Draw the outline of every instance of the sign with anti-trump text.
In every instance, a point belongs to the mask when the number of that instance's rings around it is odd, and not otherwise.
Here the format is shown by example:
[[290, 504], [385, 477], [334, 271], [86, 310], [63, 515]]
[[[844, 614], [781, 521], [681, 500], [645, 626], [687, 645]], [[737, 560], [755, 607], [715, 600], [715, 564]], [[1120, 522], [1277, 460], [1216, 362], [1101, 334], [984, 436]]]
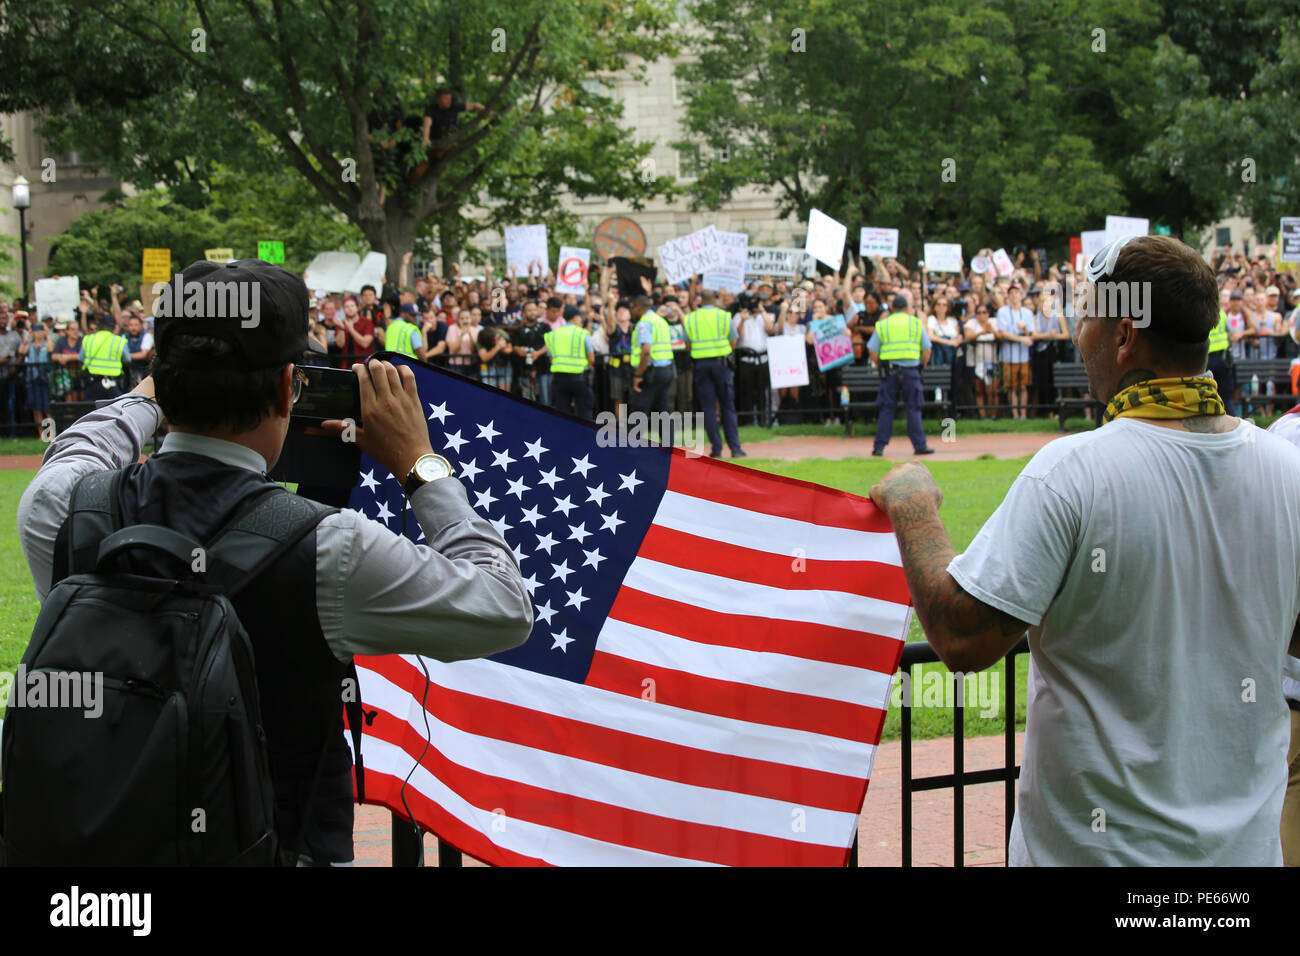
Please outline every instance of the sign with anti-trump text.
[[557, 292], [574, 294], [580, 296], [586, 294], [591, 249], [563, 246], [560, 248], [555, 287]]
[[142, 281], [147, 283], [156, 282], [167, 282], [172, 280], [170, 249], [147, 248], [142, 251]]
[[826, 265], [837, 270], [841, 267], [848, 227], [815, 208], [810, 209], [805, 247], [807, 252]]
[[862, 227], [860, 234], [859, 255], [866, 257], [873, 256], [898, 257], [898, 238], [899, 234], [897, 229], [884, 228]]
[[549, 271], [549, 262], [547, 228], [545, 224], [531, 224], [519, 226], [508, 226], [504, 228], [507, 273], [519, 276], [524, 276], [534, 273], [542, 275]]
[[770, 337], [768, 341], [769, 370], [771, 385], [773, 389], [808, 385], [809, 377], [804, 336], [800, 335], [778, 335]]
[[722, 258], [719, 265], [705, 273], [702, 280], [703, 288], [718, 291], [725, 290], [736, 294], [743, 290], [746, 268], [749, 236], [744, 233], [735, 233], [719, 231], [717, 234], [722, 247]]
[[924, 246], [924, 257], [925, 269], [931, 273], [940, 272], [960, 273], [963, 265], [962, 248], [959, 243], [934, 243], [926, 242]]
[[814, 338], [814, 350], [817, 358], [819, 370], [823, 372], [850, 363], [854, 358], [851, 338], [843, 315], [836, 315], [824, 319], [814, 320], [808, 324]]
[[669, 283], [676, 283], [688, 280], [694, 275], [706, 272], [721, 264], [722, 248], [716, 227], [712, 225], [672, 240], [658, 247], [658, 256]]
[[746, 255], [745, 276], [750, 277], [770, 276], [775, 277], [801, 277], [815, 271], [815, 259], [804, 250], [792, 248], [760, 247], [749, 246]]

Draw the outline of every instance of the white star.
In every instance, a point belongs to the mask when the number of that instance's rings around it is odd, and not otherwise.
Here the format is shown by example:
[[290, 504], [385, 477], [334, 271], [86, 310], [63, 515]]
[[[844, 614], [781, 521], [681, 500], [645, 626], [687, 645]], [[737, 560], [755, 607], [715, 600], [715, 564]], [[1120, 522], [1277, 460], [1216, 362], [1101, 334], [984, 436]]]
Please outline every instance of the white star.
[[608, 530], [612, 532], [616, 532], [617, 527], [626, 522], [618, 518], [617, 510], [610, 515], [601, 515], [603, 523], [601, 530]]
[[636, 470], [634, 470], [628, 475], [619, 474], [619, 478], [623, 480], [618, 490], [628, 490], [634, 493], [636, 486], [645, 482], [636, 477]]
[[593, 532], [588, 532], [585, 528], [585, 521], [576, 526], [568, 526], [570, 531], [569, 540], [577, 540], [580, 544], [585, 541], [585, 537], [590, 536]]
[[352, 509], [355, 513], [364, 518], [368, 517], [365, 512], [363, 508], [356, 508]]
[[598, 571], [599, 563], [607, 558], [601, 555], [598, 548], [591, 551], [583, 549], [583, 552], [586, 557], [582, 566], [590, 566]]
[[461, 446], [467, 443], [466, 439], [462, 438], [460, 429], [455, 432], [447, 434], [444, 439], [445, 443], [450, 449], [458, 454]]
[[532, 458], [540, 464], [540, 454], [550, 451], [543, 446], [540, 438], [532, 443], [525, 443], [528, 450], [524, 456]]
[[465, 479], [471, 483], [483, 471], [476, 464], [475, 459], [470, 459], [469, 461], [461, 464], [460, 469]]
[[484, 490], [475, 492], [476, 496], [475, 508], [486, 510], [497, 500], [491, 493], [490, 488]]
[[582, 588], [580, 587], [574, 592], [565, 592], [567, 596], [566, 606], [574, 606], [580, 613], [582, 604], [586, 601], [591, 599], [583, 595]]
[[380, 483], [373, 477], [373, 470], [362, 475], [361, 480], [361, 487], [367, 489], [378, 489]]
[[551, 488], [560, 480], [554, 468], [550, 470], [542, 473], [540, 480], [541, 482]]
[[544, 548], [549, 556], [553, 546], [558, 543], [556, 539], [551, 536], [549, 532], [541, 536], [538, 536], [537, 544], [539, 548]]
[[530, 508], [524, 511], [521, 520], [535, 527], [537, 521], [543, 517], [541, 512], [534, 506], [530, 506]]
[[389, 509], [386, 501], [379, 501], [379, 509], [376, 518], [387, 523], [388, 519], [395, 517], [394, 515]]
[[556, 578], [561, 578], [562, 582], [567, 584], [567, 576], [575, 572], [567, 566], [567, 559], [558, 564], [552, 564], [553, 572], [552, 581]]
[[605, 498], [611, 495], [603, 490], [603, 482], [594, 488], [587, 487], [588, 495], [587, 502], [595, 502], [598, 507], [602, 505]]
[[508, 466], [516, 460], [508, 454], [508, 450], [501, 450], [503, 451], [493, 452], [494, 458], [494, 465], [502, 468], [503, 471], [508, 470]]
[[508, 493], [516, 495], [517, 499], [522, 500], [522, 493], [526, 491], [531, 490], [524, 483], [522, 478], [508, 481]]
[[518, 544], [511, 546], [511, 550], [516, 560], [516, 563], [521, 565], [523, 560], [531, 556], [524, 554]]
[[425, 536], [422, 530], [421, 530], [417, 539], [417, 543], [425, 540]]
[[446, 401], [436, 406], [431, 403], [428, 403], [431, 410], [428, 420], [432, 421], [436, 418], [441, 423], [445, 424], [445, 419], [449, 416], [455, 415], [446, 409]]
[[567, 653], [567, 644], [572, 642], [574, 639], [567, 637], [567, 628], [553, 635], [554, 642], [551, 649], [559, 649], [563, 652]]
[[539, 623], [549, 623], [551, 618], [556, 612], [552, 609], [549, 600], [542, 605], [535, 607], [536, 613], [536, 621]]
[[571, 502], [570, 495], [563, 498], [556, 498], [554, 511], [562, 511], [567, 519], [570, 510], [578, 506]]
[[522, 579], [531, 597], [535, 590], [540, 584], [537, 580], [535, 574], [531, 574], [527, 577]]
[[588, 461], [588, 455], [584, 455], [581, 459], [573, 458], [574, 468], [571, 474], [580, 473], [585, 480], [588, 471], [596, 466]]
[[502, 433], [494, 429], [494, 420], [484, 425], [478, 425], [479, 434], [478, 437], [486, 439], [490, 444], [494, 437]]
[[503, 537], [506, 530], [510, 530], [513, 526], [506, 523], [504, 517], [496, 519], [489, 519], [489, 522]]

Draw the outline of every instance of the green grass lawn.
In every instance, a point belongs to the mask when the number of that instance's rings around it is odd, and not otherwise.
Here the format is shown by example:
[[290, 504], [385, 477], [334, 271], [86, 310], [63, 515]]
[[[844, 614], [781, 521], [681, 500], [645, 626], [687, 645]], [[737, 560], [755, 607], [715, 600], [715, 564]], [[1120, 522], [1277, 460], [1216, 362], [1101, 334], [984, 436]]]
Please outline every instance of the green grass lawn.
[[[13, 671], [25, 649], [39, 609], [18, 540], [15, 509], [32, 471], [0, 471], [0, 638], [0, 670]], [[1027, 459], [927, 463], [946, 496], [940, 513], [958, 551], [963, 550], [1000, 501]], [[754, 458], [746, 459], [744, 464], [767, 471], [811, 481], [866, 496], [872, 484], [892, 465], [877, 459], [779, 461]], [[952, 733], [952, 711], [944, 707], [913, 707], [913, 733], [918, 738], [942, 736]], [[981, 719], [973, 706], [967, 708], [965, 729], [970, 736], [1001, 732], [1002, 665], [996, 666], [998, 684], [986, 683], [985, 691], [996, 688], [997, 716]], [[1023, 728], [1026, 657], [1018, 659], [1017, 721]], [[896, 739], [900, 733], [900, 709], [892, 706], [885, 725], [884, 740]], [[913, 681], [924, 691], [927, 672], [947, 674], [942, 664], [918, 666]], [[914, 617], [909, 632], [909, 642], [925, 639]]]

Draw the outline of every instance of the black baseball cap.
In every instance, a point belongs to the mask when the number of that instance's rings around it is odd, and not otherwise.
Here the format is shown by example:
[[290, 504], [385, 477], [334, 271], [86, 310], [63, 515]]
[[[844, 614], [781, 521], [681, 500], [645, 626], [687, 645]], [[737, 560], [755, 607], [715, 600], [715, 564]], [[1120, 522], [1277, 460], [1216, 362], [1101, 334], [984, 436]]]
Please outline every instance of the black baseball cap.
[[[162, 290], [154, 305], [156, 346], [160, 360], [183, 367], [231, 370], [252, 370], [277, 367], [300, 360], [308, 347], [308, 291], [302, 279], [284, 269], [259, 259], [243, 259], [227, 263], [195, 261], [180, 274], [180, 290], [175, 280]], [[219, 340], [231, 347], [198, 348], [174, 346], [173, 341], [177, 334], [199, 335]], [[202, 296], [193, 291], [196, 285], [202, 289]]]

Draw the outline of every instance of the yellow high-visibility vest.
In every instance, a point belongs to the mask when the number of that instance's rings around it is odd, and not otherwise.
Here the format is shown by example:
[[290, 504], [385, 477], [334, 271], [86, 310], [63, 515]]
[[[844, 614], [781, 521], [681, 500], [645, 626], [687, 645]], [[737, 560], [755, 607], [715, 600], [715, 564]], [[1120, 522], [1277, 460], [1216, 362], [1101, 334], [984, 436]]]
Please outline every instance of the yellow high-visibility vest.
[[106, 330], [101, 330], [85, 337], [82, 344], [85, 360], [84, 369], [93, 376], [115, 378], [123, 375], [123, 357], [127, 344], [125, 339]]
[[568, 374], [583, 373], [588, 367], [588, 362], [586, 344], [590, 336], [585, 330], [575, 325], [569, 324], [558, 329], [546, 332], [544, 336], [545, 344], [552, 358], [551, 365], [551, 373]]
[[731, 352], [730, 338], [731, 326], [731, 314], [715, 306], [708, 306], [691, 312], [685, 316], [684, 322], [686, 333], [690, 341], [690, 352], [692, 359], [701, 359], [725, 356]]
[[1219, 321], [1209, 334], [1209, 353], [1227, 350], [1228, 344], [1227, 316], [1225, 310], [1219, 309]]
[[879, 358], [883, 361], [912, 360], [920, 360], [923, 328], [918, 317], [902, 312], [896, 312], [889, 315], [877, 325], [875, 330], [880, 342]]

